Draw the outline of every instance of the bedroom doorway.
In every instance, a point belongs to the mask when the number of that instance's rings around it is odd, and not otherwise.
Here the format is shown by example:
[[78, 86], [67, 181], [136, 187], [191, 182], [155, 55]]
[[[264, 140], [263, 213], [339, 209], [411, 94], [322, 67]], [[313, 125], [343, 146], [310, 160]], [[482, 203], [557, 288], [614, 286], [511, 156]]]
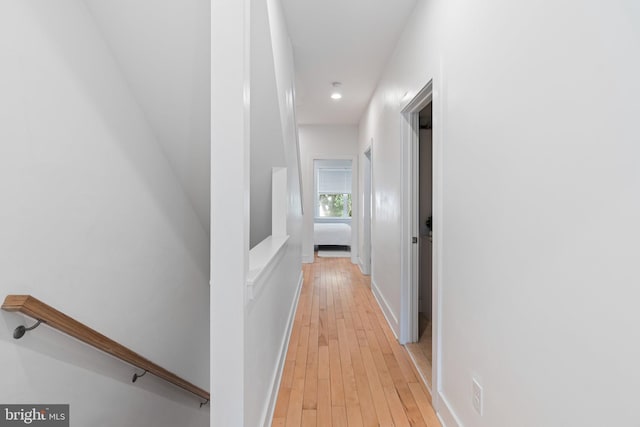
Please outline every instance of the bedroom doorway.
[[352, 219], [354, 211], [353, 194], [353, 163], [351, 159], [314, 159], [314, 224], [313, 239], [315, 255], [319, 257], [328, 257], [351, 258], [352, 237]]

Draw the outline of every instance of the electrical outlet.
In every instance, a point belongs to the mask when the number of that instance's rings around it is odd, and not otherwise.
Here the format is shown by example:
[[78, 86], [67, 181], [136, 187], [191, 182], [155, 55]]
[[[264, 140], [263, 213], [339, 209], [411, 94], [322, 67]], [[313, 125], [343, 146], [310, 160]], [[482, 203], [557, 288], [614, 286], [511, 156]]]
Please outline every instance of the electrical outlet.
[[474, 378], [472, 381], [472, 403], [474, 408], [478, 414], [482, 416], [483, 412], [483, 390], [481, 386], [478, 381]]

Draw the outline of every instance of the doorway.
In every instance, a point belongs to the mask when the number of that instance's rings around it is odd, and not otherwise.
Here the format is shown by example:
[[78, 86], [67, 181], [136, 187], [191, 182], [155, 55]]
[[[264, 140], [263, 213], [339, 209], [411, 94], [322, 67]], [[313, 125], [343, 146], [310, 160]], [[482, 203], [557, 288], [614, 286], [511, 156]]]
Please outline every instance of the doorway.
[[[403, 194], [402, 209], [401, 288], [400, 334], [399, 340], [402, 344], [419, 343], [421, 338], [428, 329], [430, 319], [432, 343], [431, 348], [431, 371], [421, 375], [431, 395], [434, 408], [440, 408], [440, 387], [439, 374], [441, 367], [440, 348], [440, 304], [442, 237], [443, 220], [442, 215], [442, 98], [435, 89], [431, 79], [422, 89], [410, 98], [402, 109], [402, 182]], [[431, 150], [424, 148], [423, 155], [431, 152], [431, 160], [422, 160], [431, 166], [431, 197], [427, 194], [422, 196], [423, 201], [431, 200], [431, 231], [427, 223], [428, 217], [420, 209], [420, 125], [420, 112], [423, 116], [422, 124], [431, 136]], [[427, 277], [431, 278], [431, 291], [428, 290], [429, 281]], [[431, 261], [430, 265], [426, 260], [423, 266], [423, 259]], [[421, 312], [423, 321], [420, 325]], [[416, 361], [410, 351], [411, 358]], [[423, 287], [421, 292], [421, 277]], [[430, 185], [423, 183], [423, 187]]]
[[418, 114], [418, 130], [417, 159], [415, 171], [417, 175], [416, 183], [417, 187], [412, 209], [417, 219], [417, 266], [417, 295], [418, 305], [414, 321], [418, 328], [415, 342], [407, 343], [406, 347], [425, 383], [430, 387], [432, 383], [432, 343], [433, 313], [432, 260], [433, 256], [432, 243], [433, 202], [433, 158], [432, 117], [433, 103], [429, 102]]
[[313, 239], [314, 251], [318, 257], [352, 258], [352, 249], [356, 249], [353, 242], [357, 242], [357, 234], [352, 231], [352, 219], [354, 212], [353, 196], [354, 180], [357, 175], [353, 173], [354, 160], [346, 158], [313, 159], [314, 181], [314, 206]]

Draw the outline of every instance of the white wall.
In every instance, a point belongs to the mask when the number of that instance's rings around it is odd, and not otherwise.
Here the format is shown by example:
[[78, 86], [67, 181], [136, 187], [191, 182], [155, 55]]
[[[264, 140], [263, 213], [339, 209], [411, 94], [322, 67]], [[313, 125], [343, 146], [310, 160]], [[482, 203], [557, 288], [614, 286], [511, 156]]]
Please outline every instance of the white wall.
[[211, 291], [210, 299], [211, 315], [211, 389], [212, 397], [210, 426], [244, 426], [245, 324], [245, 301], [249, 251], [249, 221], [250, 179], [249, 175], [250, 129], [250, 84], [249, 49], [250, 9], [248, 1], [226, 0], [217, 0], [211, 3], [211, 69], [216, 71], [211, 76], [211, 235]]
[[[212, 335], [212, 388], [213, 394], [211, 426], [256, 426], [269, 425], [278, 385], [301, 279], [301, 229], [302, 223], [297, 135], [295, 124], [293, 82], [293, 58], [291, 46], [278, 0], [239, 2], [235, 0], [221, 0], [213, 3], [212, 64], [212, 228], [213, 235], [211, 255], [212, 277], [211, 321]], [[250, 165], [249, 152], [253, 153], [261, 131], [268, 133], [267, 143], [279, 141], [287, 169], [287, 232], [290, 236], [282, 258], [266, 276], [254, 300], [248, 300], [245, 284], [248, 270], [249, 232]], [[253, 91], [256, 80], [266, 85], [260, 92], [269, 99], [261, 99], [259, 105], [274, 105], [276, 129], [262, 117], [254, 117]], [[252, 53], [250, 33], [268, 28], [267, 34], [261, 31], [266, 52]], [[251, 73], [261, 73], [265, 80], [252, 78]], [[259, 214], [267, 214], [252, 205]], [[253, 59], [257, 60], [253, 67], [249, 65]], [[272, 57], [261, 56], [268, 51]]]
[[192, 203], [205, 230], [209, 232], [210, 190], [210, 35], [211, 29], [210, 0], [183, 0], [179, 2], [171, 0], [109, 0], [84, 0], [101, 31], [121, 70], [128, 86], [142, 108], [176, 175]]
[[[302, 279], [301, 247], [302, 241], [302, 218], [299, 181], [298, 148], [293, 107], [293, 59], [292, 50], [279, 0], [253, 1], [251, 13], [252, 17], [267, 23], [270, 31], [272, 61], [270, 65], [273, 69], [251, 70], [269, 75], [276, 71], [270, 103], [275, 101], [276, 123], [281, 126], [279, 146], [283, 151], [287, 169], [288, 191], [287, 216], [287, 232], [290, 237], [283, 257], [273, 270], [256, 299], [246, 305], [245, 340], [246, 344], [245, 363], [245, 426], [270, 426], [279, 379], [279, 372], [283, 367], [288, 337], [293, 320], [293, 313]], [[258, 120], [258, 134], [252, 134], [251, 141], [268, 132], [272, 125], [265, 123], [263, 117], [252, 116], [252, 126]]]
[[[0, 6], [0, 189], [2, 200], [0, 215], [0, 279], [2, 294], [31, 294], [201, 387], [208, 388], [208, 238], [135, 100], [83, 2], [75, 0], [51, 1], [3, 1]], [[133, 368], [41, 325], [18, 342], [10, 336], [16, 325], [33, 322], [14, 313], [0, 312], [0, 361], [3, 381], [0, 398], [3, 403], [70, 403], [72, 425], [207, 426], [209, 407], [199, 408], [199, 398], [149, 375], [132, 384]]]
[[[526, 2], [451, 0], [419, 1], [360, 124], [361, 152], [373, 137], [375, 194], [373, 279], [395, 316], [400, 315], [401, 109], [429, 79], [434, 78], [434, 142], [442, 171], [442, 217], [434, 217], [441, 245], [441, 412], [450, 427], [455, 415], [461, 425], [479, 427], [636, 425], [635, 400], [640, 383], [640, 349], [635, 326], [640, 322], [637, 260], [640, 170], [637, 166], [640, 135], [637, 125], [640, 64], [639, 47], [640, 9], [633, 1], [552, 1]], [[471, 404], [471, 377], [477, 377], [484, 388], [484, 416], [476, 415]]]
[[[358, 158], [357, 154], [358, 142], [358, 128], [354, 125], [305, 125], [299, 127], [300, 147], [303, 184], [304, 209], [303, 222], [303, 261], [312, 264], [314, 255], [313, 234], [313, 227], [315, 212], [314, 168], [313, 163], [314, 159], [352, 159], [352, 171], [353, 181], [352, 194], [358, 195]], [[358, 254], [358, 235], [355, 219], [352, 223], [352, 242], [351, 249], [353, 262], [356, 262]], [[359, 199], [354, 196], [352, 203], [352, 218], [357, 218], [359, 210]]]
[[250, 193], [250, 247], [254, 247], [272, 233], [272, 217], [271, 213], [272, 199], [272, 168], [286, 166], [283, 139], [283, 135], [279, 111], [279, 102], [275, 75], [274, 60], [266, 2], [259, 2], [254, 6], [260, 10], [251, 15], [251, 59], [250, 63], [251, 71], [251, 105], [250, 166], [251, 170]]

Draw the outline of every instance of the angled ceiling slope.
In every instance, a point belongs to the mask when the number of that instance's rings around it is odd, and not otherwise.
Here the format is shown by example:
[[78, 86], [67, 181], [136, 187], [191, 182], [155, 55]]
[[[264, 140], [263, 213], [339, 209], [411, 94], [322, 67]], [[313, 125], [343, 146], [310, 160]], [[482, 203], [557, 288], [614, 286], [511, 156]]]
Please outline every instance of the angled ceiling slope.
[[108, 0], [84, 0], [112, 51], [134, 95], [144, 112], [173, 169], [191, 201], [204, 228], [209, 231], [210, 193], [210, 2], [206, 0]]

